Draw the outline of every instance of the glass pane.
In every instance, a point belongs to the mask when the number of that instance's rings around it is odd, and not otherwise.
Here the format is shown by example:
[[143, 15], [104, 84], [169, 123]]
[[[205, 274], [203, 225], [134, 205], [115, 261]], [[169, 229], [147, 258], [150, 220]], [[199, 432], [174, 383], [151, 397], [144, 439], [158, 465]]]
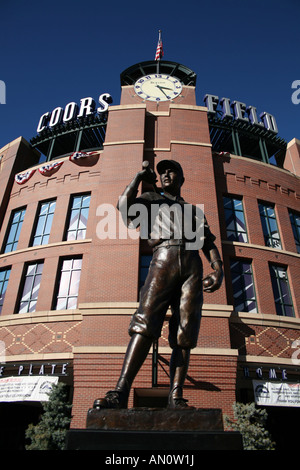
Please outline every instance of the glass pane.
[[70, 277], [70, 272], [62, 272], [61, 277], [59, 289], [59, 296], [68, 296]]
[[51, 203], [50, 201], [49, 212], [50, 213], [54, 213], [56, 205], [56, 201], [52, 201]]
[[38, 263], [37, 265], [36, 272], [37, 274], [41, 274], [43, 270], [44, 263]]
[[23, 290], [22, 301], [28, 301], [30, 298], [33, 282], [33, 277], [30, 276], [25, 279], [24, 288]]
[[251, 265], [248, 263], [241, 263], [241, 266], [242, 272], [248, 273], [252, 273], [251, 269]]
[[37, 265], [33, 264], [28, 266], [26, 276], [31, 276], [35, 273], [36, 267], [36, 266]]
[[49, 203], [45, 203], [41, 205], [40, 214], [40, 216], [45, 215], [47, 214], [49, 207]]
[[77, 228], [79, 216], [79, 210], [72, 210], [71, 215], [69, 227], [69, 230], [73, 230]]
[[70, 309], [75, 309], [77, 306], [77, 297], [72, 297], [68, 299], [67, 307], [65, 308]]
[[233, 218], [233, 214], [231, 210], [226, 209], [225, 212], [225, 219], [227, 225]]
[[277, 234], [278, 236], [278, 231], [277, 224], [275, 219], [269, 219], [269, 223], [271, 232], [273, 234]]
[[58, 298], [57, 303], [56, 309], [59, 310], [66, 309], [66, 298]]
[[25, 302], [21, 301], [19, 311], [19, 313], [27, 313], [28, 309], [27, 311], [28, 307], [28, 302]]
[[285, 315], [290, 317], [294, 317], [294, 310], [292, 306], [285, 306]]
[[45, 235], [42, 237], [41, 238], [41, 244], [43, 245], [48, 244], [49, 240], [49, 235], [47, 235], [49, 234]]
[[22, 224], [20, 223], [17, 227], [17, 229], [15, 237], [15, 241], [16, 243], [19, 239], [20, 231], [21, 233]]
[[79, 227], [80, 228], [86, 228], [87, 224], [88, 212], [90, 211], [87, 209], [82, 209], [80, 216]]
[[235, 210], [242, 211], [243, 211], [243, 208], [242, 201], [237, 199], [233, 199], [233, 202]]
[[17, 231], [18, 225], [16, 224], [12, 225], [11, 227], [7, 241], [8, 244], [13, 242], [15, 239]]
[[39, 287], [40, 287], [41, 275], [37, 275], [35, 278], [33, 285], [31, 298], [33, 299], [37, 299], [38, 295]]
[[74, 259], [73, 262], [73, 269], [79, 269], [80, 271], [82, 264], [82, 259], [77, 258], [79, 259]]
[[36, 231], [36, 236], [38, 236], [42, 234], [44, 230], [45, 220], [46, 222], [46, 216], [40, 216], [37, 224]]
[[232, 284], [234, 300], [235, 310], [240, 311], [246, 311], [257, 312], [256, 307], [255, 292], [252, 273], [251, 264], [241, 261], [231, 261], [231, 272]]
[[280, 303], [276, 303], [275, 305], [276, 309], [276, 314], [280, 316], [284, 315], [284, 313], [282, 307]]
[[64, 260], [63, 262], [62, 269], [63, 271], [70, 270], [72, 269], [73, 261], [72, 259], [68, 260]]
[[90, 200], [91, 196], [89, 195], [87, 195], [83, 197], [82, 205], [83, 207], [87, 207], [88, 208], [90, 204]]
[[248, 242], [247, 234], [245, 233], [239, 233], [238, 237], [238, 241], [246, 243]]
[[235, 231], [235, 224], [234, 220], [231, 219], [230, 222], [228, 219], [227, 226], [228, 231]]
[[31, 301], [29, 304], [28, 312], [35, 312], [36, 308], [36, 301]]
[[252, 301], [250, 300], [245, 302], [245, 311], [252, 313], [257, 313], [257, 310], [255, 301]]
[[74, 209], [76, 208], [80, 208], [81, 206], [81, 197], [74, 197], [73, 200], [72, 208]]
[[81, 272], [79, 271], [73, 271], [71, 277], [70, 287], [69, 291], [69, 295], [78, 295], [79, 284], [80, 280], [80, 276]]
[[12, 224], [15, 224], [19, 222], [22, 218], [22, 211], [16, 211], [13, 215]]
[[225, 196], [223, 198], [224, 204], [224, 208], [227, 209], [231, 208], [231, 199]]
[[243, 212], [239, 212], [237, 215], [236, 220], [237, 220], [237, 224], [241, 226], [243, 229], [244, 232], [245, 230], [245, 221], [244, 214]]
[[72, 232], [68, 232], [67, 237], [67, 241], [74, 240], [76, 239], [76, 232], [74, 231], [70, 231]]
[[33, 242], [33, 246], [37, 246], [42, 244], [42, 237], [40, 236], [36, 236], [38, 237], [35, 237]]
[[232, 232], [228, 231], [227, 233], [227, 237], [229, 241], [237, 241], [237, 237], [235, 232]]
[[85, 238], [86, 230], [78, 230], [76, 238], [78, 240], [84, 240]]
[[266, 213], [268, 217], [274, 217], [275, 219], [275, 215], [274, 208], [270, 206], [268, 206], [266, 204], [265, 209], [265, 213]]
[[45, 232], [46, 234], [50, 234], [52, 223], [53, 218], [53, 214], [49, 214], [51, 215], [48, 215], [46, 222], [45, 228]]

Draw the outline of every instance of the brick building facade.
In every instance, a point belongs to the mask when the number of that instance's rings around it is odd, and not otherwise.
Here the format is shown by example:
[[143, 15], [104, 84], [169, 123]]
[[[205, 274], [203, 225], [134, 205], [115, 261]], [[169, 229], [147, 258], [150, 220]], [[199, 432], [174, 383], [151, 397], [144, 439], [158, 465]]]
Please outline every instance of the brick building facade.
[[[273, 129], [267, 129], [234, 119], [225, 126], [209, 108], [197, 105], [195, 96], [196, 76], [191, 70], [179, 64], [162, 61], [160, 72], [179, 78], [183, 89], [175, 99], [152, 101], [140, 99], [133, 84], [142, 77], [156, 72], [156, 62], [146, 62], [129, 68], [121, 74], [121, 104], [110, 106], [107, 115], [98, 126], [106, 133], [101, 144], [75, 144], [62, 123], [63, 132], [54, 126], [43, 131], [30, 144], [20, 137], [0, 150], [0, 225], [0, 297], [1, 378], [30, 375], [56, 375], [69, 386], [73, 404], [72, 428], [84, 428], [87, 412], [93, 401], [116, 384], [127, 345], [129, 320], [137, 305], [142, 271], [146, 269], [151, 254], [146, 243], [137, 237], [120, 237], [121, 223], [116, 222], [116, 237], [103, 238], [104, 208], [115, 207], [121, 193], [147, 159], [154, 169], [160, 160], [173, 158], [182, 164], [186, 180], [181, 194], [188, 203], [204, 204], [205, 214], [224, 262], [225, 278], [221, 288], [213, 294], [204, 294], [204, 304], [198, 345], [193, 351], [186, 385], [189, 401], [197, 407], [221, 408], [224, 414], [231, 415], [234, 401], [254, 401], [252, 379], [280, 382], [299, 383], [300, 371], [296, 354], [300, 333], [300, 279], [299, 260], [300, 254], [299, 161], [300, 143], [296, 138], [286, 146]], [[167, 319], [157, 349], [150, 354], [133, 384], [129, 406], [164, 406], [168, 390], [170, 352]], [[21, 413], [21, 402], [4, 402], [0, 401], [1, 424], [9, 413]], [[270, 406], [273, 430], [278, 436], [284, 408]], [[96, 122], [81, 123], [81, 139], [88, 136]], [[75, 151], [93, 152], [79, 159], [69, 158]], [[246, 153], [230, 150], [237, 140]], [[204, 274], [212, 270], [204, 259]], [[30, 422], [31, 414], [25, 411], [24, 422]], [[274, 155], [277, 159], [274, 165], [267, 158]], [[49, 161], [41, 163], [41, 151]], [[291, 407], [294, 417], [300, 408]], [[57, 162], [56, 168], [43, 168]], [[66, 151], [52, 150], [61, 146]]]

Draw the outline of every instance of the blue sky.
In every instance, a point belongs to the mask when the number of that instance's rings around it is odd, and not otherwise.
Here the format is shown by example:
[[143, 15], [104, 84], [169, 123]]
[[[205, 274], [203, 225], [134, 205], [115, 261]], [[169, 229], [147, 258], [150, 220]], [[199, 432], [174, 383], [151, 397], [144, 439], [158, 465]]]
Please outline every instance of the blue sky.
[[36, 135], [38, 120], [42, 114], [59, 106], [64, 107], [70, 101], [80, 102], [81, 98], [90, 96], [97, 100], [100, 93], [111, 93], [115, 106], [120, 102], [120, 73], [128, 67], [138, 62], [154, 59], [159, 29], [161, 29], [165, 55], [163, 59], [182, 63], [197, 73], [196, 103], [203, 106], [203, 96], [207, 93], [240, 101], [256, 107], [259, 114], [265, 110], [275, 116], [280, 136], [289, 141], [295, 137], [300, 139], [300, 105], [292, 104], [292, 82], [300, 79], [300, 26], [300, 0], [191, 0], [187, 3], [172, 0], [125, 2], [110, 0], [106, 2], [93, 0], [54, 0], [50, 2], [13, 0], [0, 0], [0, 79], [6, 83], [6, 104], [0, 104], [0, 148], [21, 135], [28, 140]]

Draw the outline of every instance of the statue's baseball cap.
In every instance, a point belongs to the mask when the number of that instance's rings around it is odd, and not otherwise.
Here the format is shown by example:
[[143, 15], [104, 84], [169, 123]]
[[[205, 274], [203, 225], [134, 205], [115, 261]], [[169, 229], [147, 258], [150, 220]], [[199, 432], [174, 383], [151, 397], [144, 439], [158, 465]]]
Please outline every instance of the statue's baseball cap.
[[166, 168], [173, 168], [174, 170], [182, 175], [182, 178], [184, 175], [183, 170], [181, 166], [177, 161], [171, 160], [161, 160], [157, 165], [157, 171], [160, 175]]

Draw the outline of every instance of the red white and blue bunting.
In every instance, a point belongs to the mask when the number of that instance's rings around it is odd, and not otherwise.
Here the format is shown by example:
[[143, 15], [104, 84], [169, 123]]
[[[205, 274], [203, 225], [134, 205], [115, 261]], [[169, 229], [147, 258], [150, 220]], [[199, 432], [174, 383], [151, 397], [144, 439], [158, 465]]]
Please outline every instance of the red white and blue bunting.
[[46, 176], [50, 176], [59, 170], [59, 169], [63, 163], [63, 161], [61, 161], [59, 162], [51, 163], [44, 165], [43, 166], [39, 168], [39, 172], [43, 175]]
[[[55, 162], [45, 164], [41, 166], [38, 170], [43, 176], [50, 176], [58, 171], [62, 165], [63, 161]], [[32, 177], [36, 170], [37, 169], [29, 170], [22, 173], [15, 175], [15, 179], [16, 183], [21, 185], [25, 183]], [[93, 152], [74, 152], [69, 158], [70, 161], [75, 163], [76, 161], [92, 156], [98, 155], [99, 154], [98, 150]]]
[[23, 184], [27, 182], [32, 176], [35, 172], [37, 170], [29, 170], [23, 173], [20, 173], [16, 175], [15, 176], [15, 181], [19, 184]]
[[70, 155], [69, 159], [70, 161], [74, 161], [91, 156], [93, 156], [99, 153], [100, 152], [93, 151], [95, 152], [75, 152], [71, 155]]

